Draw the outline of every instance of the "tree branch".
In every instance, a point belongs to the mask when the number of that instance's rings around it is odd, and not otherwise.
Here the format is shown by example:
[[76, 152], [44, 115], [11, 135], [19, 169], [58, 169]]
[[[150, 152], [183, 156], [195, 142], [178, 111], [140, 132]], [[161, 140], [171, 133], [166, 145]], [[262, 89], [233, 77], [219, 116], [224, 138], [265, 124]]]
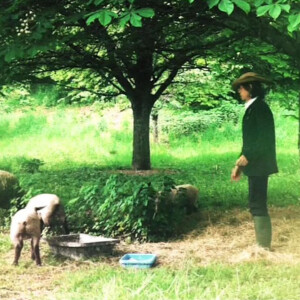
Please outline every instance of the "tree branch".
[[179, 68], [179, 67], [177, 68], [172, 70], [169, 75], [167, 79], [162, 83], [154, 95], [154, 99], [157, 100], [162, 94], [171, 83], [176, 76], [178, 72]]

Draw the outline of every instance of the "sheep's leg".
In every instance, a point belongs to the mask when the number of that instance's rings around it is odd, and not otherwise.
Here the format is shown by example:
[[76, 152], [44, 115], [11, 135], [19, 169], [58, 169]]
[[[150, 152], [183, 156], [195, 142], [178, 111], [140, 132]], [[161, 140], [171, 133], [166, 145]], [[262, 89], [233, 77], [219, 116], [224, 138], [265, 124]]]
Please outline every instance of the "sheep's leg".
[[37, 265], [41, 265], [41, 261], [39, 248], [39, 244], [40, 238], [38, 237], [33, 237], [32, 240], [33, 245], [33, 249], [35, 257], [35, 260]]
[[33, 241], [33, 239], [31, 239], [31, 259], [34, 260], [36, 259], [34, 248]]
[[40, 224], [40, 232], [42, 233], [45, 227], [43, 222], [41, 219]]
[[14, 246], [15, 250], [15, 255], [13, 263], [13, 265], [18, 265], [18, 261], [20, 257], [23, 246], [23, 240], [21, 240], [23, 239], [19, 240], [16, 242]]

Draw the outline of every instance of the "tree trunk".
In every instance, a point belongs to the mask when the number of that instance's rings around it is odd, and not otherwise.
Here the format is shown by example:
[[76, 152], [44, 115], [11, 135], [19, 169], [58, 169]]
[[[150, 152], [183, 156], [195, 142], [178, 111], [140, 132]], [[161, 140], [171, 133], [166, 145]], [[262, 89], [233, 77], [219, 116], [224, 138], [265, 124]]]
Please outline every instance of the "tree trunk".
[[136, 100], [138, 101], [133, 102], [132, 106], [133, 112], [133, 124], [134, 122], [133, 129], [133, 153], [132, 166], [134, 170], [147, 170], [151, 169], [150, 148], [150, 141], [149, 137], [150, 131], [150, 116], [151, 110], [153, 105], [149, 102], [145, 101], [140, 101]]
[[298, 147], [299, 159], [300, 161], [300, 93], [299, 91], [298, 100]]

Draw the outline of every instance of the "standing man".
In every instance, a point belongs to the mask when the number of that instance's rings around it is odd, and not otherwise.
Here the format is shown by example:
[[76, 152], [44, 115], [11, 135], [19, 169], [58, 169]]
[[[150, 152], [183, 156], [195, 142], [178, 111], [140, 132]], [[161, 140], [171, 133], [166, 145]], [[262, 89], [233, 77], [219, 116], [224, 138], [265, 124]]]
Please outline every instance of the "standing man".
[[267, 197], [268, 179], [269, 175], [278, 172], [276, 158], [274, 122], [273, 115], [269, 107], [264, 101], [265, 93], [261, 83], [268, 83], [268, 80], [252, 72], [244, 74], [232, 83], [233, 88], [239, 92], [241, 98], [245, 103], [245, 112], [242, 123], [243, 143], [241, 155], [237, 161], [231, 175], [232, 180], [239, 181], [242, 172], [248, 177], [249, 191], [249, 207], [254, 221], [256, 238], [257, 244], [270, 250], [272, 237], [272, 228], [267, 206]]

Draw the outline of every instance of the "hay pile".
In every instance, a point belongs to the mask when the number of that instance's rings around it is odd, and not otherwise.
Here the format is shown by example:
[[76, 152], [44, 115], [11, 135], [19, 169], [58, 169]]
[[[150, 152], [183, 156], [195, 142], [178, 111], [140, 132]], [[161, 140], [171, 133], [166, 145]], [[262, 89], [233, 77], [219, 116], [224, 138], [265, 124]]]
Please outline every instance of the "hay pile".
[[223, 213], [209, 213], [202, 215], [197, 228], [190, 232], [180, 239], [174, 241], [159, 243], [130, 244], [120, 243], [119, 250], [126, 253], [152, 253], [157, 254], [161, 265], [168, 265], [174, 268], [181, 268], [187, 264], [206, 266], [214, 263], [237, 264], [244, 262], [267, 261], [274, 263], [280, 263], [295, 264], [300, 263], [300, 237], [299, 233], [300, 229], [300, 207], [291, 207], [287, 208], [272, 208], [270, 211], [273, 227], [273, 232], [272, 251], [267, 251], [260, 247], [256, 246], [253, 221], [248, 211], [235, 210]]

